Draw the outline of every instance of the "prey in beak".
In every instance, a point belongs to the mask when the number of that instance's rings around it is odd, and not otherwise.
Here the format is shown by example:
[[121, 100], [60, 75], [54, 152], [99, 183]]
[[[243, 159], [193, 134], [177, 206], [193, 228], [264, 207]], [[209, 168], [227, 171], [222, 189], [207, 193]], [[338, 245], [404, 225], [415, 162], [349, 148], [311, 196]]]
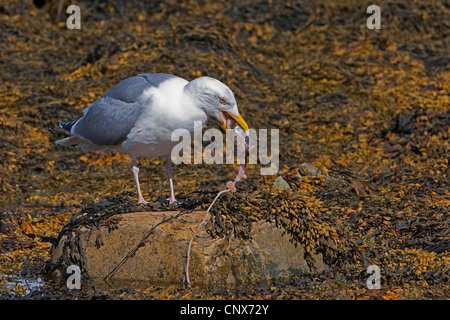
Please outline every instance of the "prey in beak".
[[[237, 143], [243, 145], [245, 152], [245, 156], [247, 156], [249, 151], [249, 128], [247, 124], [240, 114], [240, 113], [236, 116], [226, 111], [222, 110], [218, 110], [219, 116], [219, 120], [225, 129], [233, 129], [238, 130], [238, 126], [243, 129], [238, 131], [238, 138], [235, 142], [235, 148]], [[239, 167], [239, 171], [234, 181], [228, 181], [226, 185], [229, 190], [236, 193], [236, 183], [246, 179], [247, 177], [245, 170], [245, 164], [241, 163]]]
[[227, 129], [234, 129], [233, 122], [236, 122], [244, 131], [247, 134], [249, 128], [245, 121], [242, 117], [240, 113], [238, 113], [238, 117], [226, 111], [222, 110], [218, 110], [219, 116], [219, 120], [224, 128]]

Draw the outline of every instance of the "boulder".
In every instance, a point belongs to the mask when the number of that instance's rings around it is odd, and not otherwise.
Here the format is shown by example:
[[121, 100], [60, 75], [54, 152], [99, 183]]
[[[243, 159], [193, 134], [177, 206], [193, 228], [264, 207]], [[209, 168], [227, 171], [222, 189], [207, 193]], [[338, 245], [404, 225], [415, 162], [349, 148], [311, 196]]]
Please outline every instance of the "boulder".
[[[205, 215], [205, 211], [182, 212], [133, 212], [114, 215], [111, 223], [84, 224], [69, 230], [65, 228], [51, 254], [52, 265], [61, 265], [59, 270], [65, 270], [68, 264], [78, 264], [84, 274], [96, 279], [151, 281], [155, 283], [178, 284], [183, 281], [189, 242]], [[232, 286], [319, 272], [327, 269], [320, 254], [312, 256], [307, 263], [304, 257], [305, 250], [299, 245], [294, 246], [289, 237], [273, 224], [263, 221], [253, 223], [250, 239], [232, 238], [212, 238], [203, 226], [193, 241], [190, 254], [189, 273], [191, 284], [202, 286]]]

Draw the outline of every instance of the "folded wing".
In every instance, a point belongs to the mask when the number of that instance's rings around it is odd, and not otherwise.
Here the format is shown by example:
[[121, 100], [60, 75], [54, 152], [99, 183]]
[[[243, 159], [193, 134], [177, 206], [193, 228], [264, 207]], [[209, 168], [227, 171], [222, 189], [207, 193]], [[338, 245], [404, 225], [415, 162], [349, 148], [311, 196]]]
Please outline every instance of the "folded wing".
[[[66, 145], [77, 145], [83, 149], [94, 150], [99, 150], [105, 147], [117, 145], [121, 143], [125, 140], [141, 114], [146, 103], [151, 103], [150, 95], [148, 95], [152, 88], [156, 88], [163, 82], [176, 76], [165, 74], [141, 74], [139, 75], [125, 79], [107, 92], [98, 100], [85, 109], [83, 117], [75, 122], [64, 122], [62, 128], [70, 130], [72, 136], [68, 138], [56, 141], [57, 144]], [[70, 127], [66, 124], [71, 123]]]

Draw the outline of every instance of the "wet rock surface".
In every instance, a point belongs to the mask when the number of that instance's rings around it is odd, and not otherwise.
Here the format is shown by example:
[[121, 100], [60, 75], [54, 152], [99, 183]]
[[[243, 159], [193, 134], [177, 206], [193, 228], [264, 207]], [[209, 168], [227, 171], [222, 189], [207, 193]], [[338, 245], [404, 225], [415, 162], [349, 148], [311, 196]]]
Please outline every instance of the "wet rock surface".
[[[75, 230], [66, 231], [60, 238], [52, 253], [52, 258], [50, 263], [53, 267], [50, 276], [65, 278], [65, 271], [68, 265], [73, 264], [83, 267], [81, 272], [92, 280], [147, 281], [168, 285], [173, 284], [180, 285], [183, 281], [189, 242], [193, 235], [192, 230], [196, 229], [205, 215], [205, 211], [183, 212], [144, 212], [126, 213], [115, 215], [112, 228], [104, 221], [95, 225], [78, 226]], [[295, 246], [283, 232], [273, 224], [263, 221], [254, 224], [246, 240], [238, 237], [224, 238], [212, 237], [204, 231], [196, 236], [192, 246], [189, 269], [190, 282], [199, 288], [218, 287], [228, 288], [295, 276], [307, 275], [323, 272], [327, 267], [319, 255], [315, 254], [306, 262], [304, 249]]]

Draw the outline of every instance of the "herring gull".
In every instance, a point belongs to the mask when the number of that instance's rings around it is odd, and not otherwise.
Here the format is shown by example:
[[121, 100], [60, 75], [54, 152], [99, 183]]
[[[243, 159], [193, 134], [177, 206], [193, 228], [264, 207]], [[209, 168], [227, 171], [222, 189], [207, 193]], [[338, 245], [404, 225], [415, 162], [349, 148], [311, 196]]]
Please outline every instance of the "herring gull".
[[168, 199], [170, 203], [176, 202], [173, 189], [171, 151], [174, 146], [178, 143], [171, 140], [172, 131], [182, 128], [194, 132], [194, 121], [200, 121], [204, 127], [208, 115], [218, 119], [226, 130], [230, 119], [234, 119], [246, 132], [248, 127], [238, 110], [237, 104], [233, 93], [225, 84], [211, 77], [202, 77], [189, 81], [174, 75], [159, 73], [150, 74], [146, 73], [125, 79], [104, 94], [101, 98], [94, 102], [83, 111], [83, 115], [80, 119], [61, 123], [59, 127], [71, 133], [70, 137], [56, 141], [57, 144], [65, 146], [75, 146], [84, 150], [95, 151], [101, 151], [114, 150], [120, 153], [127, 154], [131, 157], [131, 167], [139, 204], [146, 204], [141, 192], [138, 175], [139, 171], [136, 160], [141, 157], [160, 157], [166, 159], [166, 168], [170, 189], [170, 195]]

